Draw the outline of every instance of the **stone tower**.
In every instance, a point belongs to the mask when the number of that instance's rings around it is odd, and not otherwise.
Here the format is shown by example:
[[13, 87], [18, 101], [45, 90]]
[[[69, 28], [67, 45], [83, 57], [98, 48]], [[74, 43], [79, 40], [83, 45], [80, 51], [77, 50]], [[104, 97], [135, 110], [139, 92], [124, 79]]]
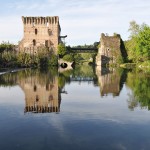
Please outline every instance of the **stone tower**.
[[100, 43], [100, 47], [98, 51], [98, 54], [96, 58], [96, 64], [100, 66], [106, 66], [108, 63], [108, 65], [114, 63], [118, 63], [121, 59], [123, 60], [126, 56], [125, 49], [124, 49], [122, 40], [119, 34], [117, 34], [113, 36], [108, 36], [103, 33], [101, 35]]
[[54, 54], [57, 54], [57, 47], [60, 41], [60, 32], [61, 30], [59, 22], [59, 17], [57, 16], [53, 16], [55, 17], [22, 17], [22, 19], [24, 27], [24, 36], [20, 43], [19, 44], [19, 50], [28, 53], [37, 53], [38, 49], [45, 47], [48, 48], [54, 52]]

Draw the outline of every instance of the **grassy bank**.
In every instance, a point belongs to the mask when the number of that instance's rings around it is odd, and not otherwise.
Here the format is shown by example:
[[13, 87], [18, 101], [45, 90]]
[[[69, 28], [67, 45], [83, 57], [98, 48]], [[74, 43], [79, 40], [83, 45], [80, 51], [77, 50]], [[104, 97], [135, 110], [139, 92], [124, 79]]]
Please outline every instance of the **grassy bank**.
[[140, 71], [140, 70], [145, 72], [149, 72], [150, 74], [150, 61], [146, 61], [144, 62], [132, 63], [128, 63], [120, 64], [121, 69], [122, 68], [131, 69], [136, 68], [136, 70]]

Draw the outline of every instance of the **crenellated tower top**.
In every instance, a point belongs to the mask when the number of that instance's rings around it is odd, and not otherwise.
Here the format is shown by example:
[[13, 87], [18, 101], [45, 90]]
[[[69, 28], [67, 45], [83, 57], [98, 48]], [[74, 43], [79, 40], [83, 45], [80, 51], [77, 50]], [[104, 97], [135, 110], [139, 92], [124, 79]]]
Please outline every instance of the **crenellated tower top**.
[[19, 45], [19, 49], [24, 52], [26, 51], [26, 53], [32, 53], [36, 54], [39, 49], [43, 49], [41, 47], [47, 48], [53, 52], [55, 54], [57, 54], [57, 47], [59, 43], [60, 41], [61, 43], [60, 36], [61, 28], [59, 22], [59, 17], [57, 16], [37, 17], [22, 16], [22, 20], [24, 29], [24, 35], [22, 40]]
[[26, 17], [22, 16], [22, 20], [24, 24], [36, 24], [34, 25], [39, 24], [48, 24], [46, 23], [53, 24], [59, 24], [59, 17], [58, 16], [48, 17], [49, 16], [45, 17]]

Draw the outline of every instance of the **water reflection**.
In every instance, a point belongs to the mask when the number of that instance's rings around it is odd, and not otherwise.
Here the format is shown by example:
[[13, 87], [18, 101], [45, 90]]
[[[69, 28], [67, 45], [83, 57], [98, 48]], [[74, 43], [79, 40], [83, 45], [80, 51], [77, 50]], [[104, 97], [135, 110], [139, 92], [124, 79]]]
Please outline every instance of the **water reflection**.
[[[57, 68], [44, 71], [30, 69], [8, 74], [0, 75], [0, 115], [0, 148], [4, 150], [19, 149], [27, 150], [31, 149], [42, 150], [40, 149], [64, 150], [69, 149], [73, 150], [76, 149], [87, 150], [112, 149], [149, 149], [150, 129], [150, 114], [147, 110], [150, 104], [150, 97], [149, 92], [150, 84], [149, 75], [133, 71], [127, 72], [123, 70], [106, 70], [108, 69], [98, 70], [89, 66], [79, 66], [74, 70], [69, 70], [64, 72], [58, 73]], [[141, 107], [146, 109], [144, 110], [138, 109]], [[62, 112], [56, 115], [60, 110]], [[108, 96], [100, 96], [101, 94]], [[113, 97], [111, 95], [119, 95]], [[28, 115], [24, 115], [24, 111]]]
[[[58, 82], [58, 78], [55, 76], [47, 76], [46, 74], [45, 74], [41, 79], [40, 74], [34, 74], [36, 75], [29, 76], [24, 79], [20, 82], [18, 83], [19, 85], [23, 90], [25, 94], [25, 113], [28, 112], [38, 113], [55, 112], [59, 112], [60, 110], [60, 102], [61, 98], [59, 93]], [[48, 77], [49, 77], [49, 79], [47, 78]]]
[[38, 70], [33, 70], [29, 69], [27, 70], [21, 71], [17, 73], [13, 73], [5, 75], [0, 76], [1, 85], [7, 86], [12, 86], [18, 84], [21, 88], [23, 91], [25, 95], [25, 107], [24, 111], [25, 113], [29, 112], [36, 113], [41, 113], [58, 112], [60, 111], [60, 107], [61, 97], [59, 90], [58, 83], [57, 71], [55, 70], [50, 70], [45, 72]]
[[53, 68], [45, 71], [29, 69], [17, 72], [0, 75], [0, 86], [12, 86], [19, 85], [23, 91], [25, 96], [25, 104], [24, 113], [30, 113], [28, 112], [37, 113], [45, 113], [54, 112], [58, 113], [60, 111], [61, 95], [63, 93], [67, 94], [67, 92], [64, 88], [65, 84], [69, 84], [72, 82], [77, 82], [80, 84], [83, 82], [88, 82], [89, 84], [93, 84], [93, 86], [99, 86], [100, 92], [101, 97], [111, 95], [114, 97], [119, 96], [124, 85], [132, 91], [128, 93], [128, 99], [127, 101], [129, 110], [133, 110], [137, 107], [146, 108], [150, 109], [150, 75], [142, 73], [138, 73], [134, 71], [125, 71], [127, 70], [111, 68], [113, 69], [103, 68], [98, 67], [94, 68], [88, 65], [86, 66], [78, 66], [73, 70], [69, 70], [59, 73], [58, 72], [57, 68]]
[[134, 110], [135, 108], [139, 106], [139, 107], [148, 109], [149, 111], [150, 109], [150, 74], [147, 74], [142, 72], [138, 72], [138, 74], [135, 70], [133, 71], [128, 73], [128, 77], [126, 82], [126, 86], [130, 88], [132, 90], [128, 95], [129, 99], [128, 97], [128, 107], [130, 110]]
[[118, 69], [112, 68], [100, 68], [99, 65], [96, 69], [96, 74], [98, 79], [98, 83], [100, 87], [100, 92], [101, 96], [107, 96], [108, 94], [112, 94], [115, 98], [115, 96], [119, 96], [119, 95], [124, 83], [125, 83], [126, 79], [126, 72], [120, 69], [116, 70]]

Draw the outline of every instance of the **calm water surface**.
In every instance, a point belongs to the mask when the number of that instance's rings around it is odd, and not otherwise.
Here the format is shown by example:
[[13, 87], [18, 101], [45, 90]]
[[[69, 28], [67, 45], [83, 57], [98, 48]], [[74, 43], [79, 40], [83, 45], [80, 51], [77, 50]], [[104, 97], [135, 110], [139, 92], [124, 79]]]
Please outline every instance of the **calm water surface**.
[[26, 70], [15, 73], [0, 75], [0, 150], [48, 150], [98, 150], [102, 149], [115, 150], [138, 149], [145, 150], [150, 149], [150, 76], [145, 73], [137, 73], [133, 71], [128, 72], [124, 70], [99, 70], [99, 68], [92, 69], [89, 65], [88, 67], [79, 67], [75, 70], [58, 73], [55, 68], [46, 71], [34, 70]]

